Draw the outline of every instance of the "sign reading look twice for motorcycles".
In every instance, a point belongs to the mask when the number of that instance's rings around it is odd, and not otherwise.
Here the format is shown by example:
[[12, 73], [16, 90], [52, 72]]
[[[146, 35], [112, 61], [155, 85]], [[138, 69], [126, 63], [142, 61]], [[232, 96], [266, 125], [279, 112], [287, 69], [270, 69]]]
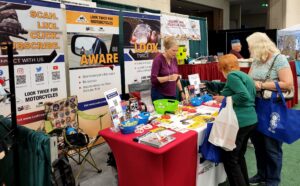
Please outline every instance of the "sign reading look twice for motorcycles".
[[[60, 8], [60, 4], [40, 1], [31, 1], [27, 4], [19, 4], [9, 0], [4, 2], [0, 2], [0, 42], [12, 42], [13, 44], [16, 97], [17, 105], [17, 123], [22, 125], [38, 121], [44, 119], [44, 103], [48, 101], [54, 101], [66, 97], [66, 81], [65, 77], [64, 48], [62, 35], [63, 23], [64, 23], [62, 11]], [[7, 52], [6, 48], [1, 48], [0, 53], [0, 78], [5, 91], [9, 92], [10, 88], [7, 80], [9, 79], [8, 68]], [[0, 115], [10, 115], [10, 99], [0, 101], [1, 110]]]

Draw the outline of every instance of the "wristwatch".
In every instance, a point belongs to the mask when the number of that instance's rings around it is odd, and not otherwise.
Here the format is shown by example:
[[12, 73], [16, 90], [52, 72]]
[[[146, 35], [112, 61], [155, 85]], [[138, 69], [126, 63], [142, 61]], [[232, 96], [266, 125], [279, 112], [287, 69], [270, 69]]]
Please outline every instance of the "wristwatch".
[[181, 93], [184, 93], [184, 91], [182, 90], [178, 91]]

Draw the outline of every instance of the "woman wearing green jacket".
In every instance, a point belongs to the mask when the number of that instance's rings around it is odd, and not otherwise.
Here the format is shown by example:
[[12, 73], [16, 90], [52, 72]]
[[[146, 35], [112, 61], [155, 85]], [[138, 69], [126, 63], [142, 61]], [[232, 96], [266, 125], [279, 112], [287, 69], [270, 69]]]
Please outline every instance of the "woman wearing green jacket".
[[[255, 109], [255, 100], [256, 90], [254, 82], [248, 75], [241, 71], [240, 72], [239, 64], [236, 57], [231, 54], [220, 56], [219, 60], [218, 69], [222, 72], [224, 76], [227, 80], [223, 88], [219, 93], [220, 95], [214, 97], [215, 101], [222, 102], [223, 98], [231, 95], [233, 102], [233, 108], [236, 114], [238, 120], [239, 126], [239, 130], [236, 139], [236, 148], [232, 151], [223, 151], [223, 160], [224, 166], [229, 182], [231, 186], [245, 186], [249, 185], [249, 181], [248, 176], [246, 162], [244, 157], [247, 147], [247, 142], [251, 134], [255, 129], [257, 121], [257, 117]], [[206, 87], [212, 91], [218, 91], [216, 90], [211, 90], [212, 86], [213, 82], [208, 82]]]

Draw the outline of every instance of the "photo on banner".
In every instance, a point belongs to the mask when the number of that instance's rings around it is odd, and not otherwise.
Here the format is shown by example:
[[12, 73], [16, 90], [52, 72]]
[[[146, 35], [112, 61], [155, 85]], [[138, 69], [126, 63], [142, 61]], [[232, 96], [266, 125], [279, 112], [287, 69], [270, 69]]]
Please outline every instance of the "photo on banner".
[[160, 31], [160, 16], [151, 15], [135, 13], [125, 13], [124, 16], [123, 31], [124, 29], [124, 55], [125, 77], [125, 81], [126, 93], [129, 93], [128, 86], [130, 84], [141, 83], [150, 80], [152, 64], [153, 60], [160, 50], [161, 46], [160, 40], [161, 36]]
[[121, 83], [119, 59], [118, 55], [119, 33], [119, 20], [118, 11], [108, 10], [67, 5], [66, 8], [67, 32], [68, 50], [70, 77], [70, 89], [71, 95], [78, 95], [78, 108], [81, 110], [87, 110], [100, 107], [107, 105], [104, 95], [104, 92], [113, 88], [117, 88], [118, 91], [121, 92]]
[[[15, 85], [16, 92], [17, 122], [20, 126], [40, 121], [44, 119], [44, 102], [55, 101], [66, 97], [65, 61], [64, 56], [63, 29], [64, 20], [62, 11], [59, 3], [46, 2], [40, 1], [29, 1], [28, 4], [21, 4], [9, 1], [0, 1], [0, 18], [1, 16], [0, 39], [3, 42], [13, 42]], [[10, 90], [9, 83], [8, 61], [7, 54], [7, 48], [2, 47], [0, 51], [0, 84], [9, 95]], [[11, 113], [10, 106], [10, 98], [5, 98], [0, 103], [1, 110], [0, 114], [6, 116]]]

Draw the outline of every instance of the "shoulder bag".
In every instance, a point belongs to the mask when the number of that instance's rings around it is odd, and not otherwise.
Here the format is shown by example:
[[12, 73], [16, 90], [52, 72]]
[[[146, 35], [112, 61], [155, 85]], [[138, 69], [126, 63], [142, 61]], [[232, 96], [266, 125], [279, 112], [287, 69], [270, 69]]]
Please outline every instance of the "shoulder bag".
[[[288, 109], [286, 105], [285, 99], [284, 99], [280, 88], [277, 81], [275, 83], [277, 91], [272, 93], [271, 99], [265, 99], [257, 97], [256, 100], [256, 109], [258, 120], [257, 130], [266, 135], [277, 140], [290, 144], [294, 142], [300, 138], [300, 110]], [[277, 101], [279, 95], [281, 102]]]
[[[289, 99], [293, 99], [294, 95], [294, 86], [291, 90], [282, 92], [282, 94], [284, 98], [284, 99], [289, 100]], [[273, 90], [268, 90], [264, 89], [260, 91], [261, 95], [262, 98], [266, 99], [270, 99], [272, 95]], [[270, 79], [271, 72], [277, 58], [280, 54], [278, 54], [274, 59], [270, 68], [266, 76], [264, 81], [262, 82], [272, 81], [274, 80]]]

